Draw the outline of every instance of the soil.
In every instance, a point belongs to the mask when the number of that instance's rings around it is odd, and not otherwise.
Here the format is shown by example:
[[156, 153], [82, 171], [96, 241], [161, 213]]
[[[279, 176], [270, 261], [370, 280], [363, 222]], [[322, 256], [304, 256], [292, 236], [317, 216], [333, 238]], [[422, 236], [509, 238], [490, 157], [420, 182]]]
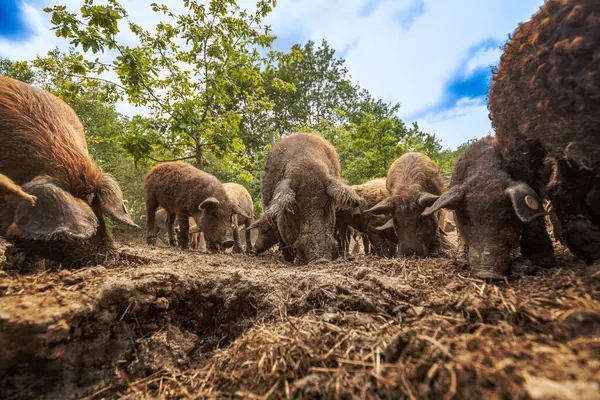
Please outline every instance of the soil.
[[77, 270], [44, 271], [25, 274], [0, 269], [0, 399], [49, 399], [252, 398], [339, 399], [370, 398], [592, 399], [600, 397], [600, 264], [585, 265], [557, 244], [559, 267], [540, 271], [520, 262], [504, 282], [490, 283], [470, 277], [468, 265], [455, 256], [427, 259], [384, 259], [360, 254], [332, 262], [298, 267], [284, 263], [275, 251], [259, 256], [240, 254], [210, 254], [144, 245], [143, 239], [120, 238], [119, 250], [135, 256], [126, 258], [113, 267], [96, 266]]

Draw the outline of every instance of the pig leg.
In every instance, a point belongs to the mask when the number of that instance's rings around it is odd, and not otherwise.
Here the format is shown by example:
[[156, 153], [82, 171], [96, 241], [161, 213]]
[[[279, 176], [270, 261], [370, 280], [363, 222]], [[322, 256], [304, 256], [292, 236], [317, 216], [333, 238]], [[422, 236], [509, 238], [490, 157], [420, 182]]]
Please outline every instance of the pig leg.
[[207, 251], [206, 242], [203, 232], [199, 232], [198, 235], [198, 246], [200, 250], [204, 252]]
[[283, 257], [286, 262], [292, 262], [294, 261], [294, 257], [290, 251], [287, 245], [281, 240], [279, 242], [279, 247], [281, 250]]
[[180, 215], [178, 218], [179, 232], [178, 239], [181, 250], [187, 250], [189, 246], [189, 217], [186, 215]]
[[252, 231], [247, 228], [251, 225], [252, 221], [251, 219], [247, 219], [245, 222], [245, 231], [246, 251], [250, 253], [253, 249], [252, 241], [251, 236], [251, 232]]
[[338, 234], [339, 242], [338, 248], [342, 257], [346, 257], [347, 255], [348, 243], [347, 233], [347, 229], [348, 228], [344, 227], [343, 228], [339, 230], [339, 236]]
[[570, 167], [566, 161], [559, 160], [557, 164], [557, 172], [558, 178], [551, 186], [548, 191], [551, 200], [561, 227], [567, 246], [573, 253], [589, 262], [600, 259], [600, 226], [594, 224], [586, 206], [586, 197], [593, 186], [595, 177], [591, 171], [579, 170]]
[[159, 230], [158, 234], [157, 232], [157, 237], [163, 244], [168, 246], [168, 242], [165, 236], [167, 233], [167, 231], [160, 229]]
[[385, 238], [383, 234], [376, 230], [372, 229], [368, 229], [368, 230], [362, 234], [367, 236], [369, 241], [371, 244], [371, 254], [373, 254], [382, 257], [384, 256], [384, 252]]
[[238, 254], [243, 252], [243, 248], [242, 248], [240, 235], [239, 231], [239, 227], [235, 226], [234, 225], [233, 232], [234, 245], [232, 249], [232, 253], [234, 253]]
[[370, 254], [370, 246], [368, 237], [366, 234], [362, 233], [361, 236], [363, 244], [364, 254], [366, 255]]
[[352, 254], [357, 254], [359, 253], [359, 249], [360, 247], [358, 239], [357, 232], [355, 231], [353, 235], [354, 244]]
[[[520, 133], [516, 133], [517, 140], [513, 140], [504, 144], [507, 147], [503, 153], [506, 159], [506, 162], [510, 169], [510, 173], [513, 179], [525, 182], [538, 194], [542, 192], [541, 187], [544, 180], [542, 175], [543, 165], [543, 161], [545, 157], [544, 151], [537, 145], [528, 140]], [[521, 252], [524, 257], [543, 267], [551, 267], [556, 265], [552, 243], [545, 226], [543, 218], [538, 218], [528, 224], [523, 229], [520, 244]]]
[[[168, 245], [168, 243], [165, 237], [165, 234], [166, 236], [168, 229], [167, 231], [166, 226], [160, 226], [158, 227], [158, 231], [156, 235], [157, 237], [163, 244]], [[165, 221], [165, 225], [166, 225], [167, 221]]]
[[177, 245], [174, 226], [175, 224], [176, 218], [176, 214], [174, 213], [168, 213], [167, 224], [169, 243], [170, 246], [176, 247]]
[[149, 196], [146, 201], [146, 207], [147, 215], [146, 213], [147, 223], [147, 244], [152, 245], [150, 246], [155, 246], [156, 242], [156, 236], [159, 229], [155, 225], [155, 217], [156, 209], [158, 208], [158, 204], [153, 198]]
[[554, 252], [552, 243], [547, 231], [544, 218], [537, 218], [524, 227], [520, 243], [521, 252], [524, 258], [526, 258], [532, 261], [537, 265], [548, 268], [554, 267], [556, 264], [554, 256]]
[[397, 251], [398, 247], [397, 243], [386, 239], [387, 253], [387, 257], [390, 258], [395, 258], [397, 255]]
[[193, 233], [189, 235], [191, 235], [190, 248], [193, 250], [197, 250], [198, 246], [199, 233]]

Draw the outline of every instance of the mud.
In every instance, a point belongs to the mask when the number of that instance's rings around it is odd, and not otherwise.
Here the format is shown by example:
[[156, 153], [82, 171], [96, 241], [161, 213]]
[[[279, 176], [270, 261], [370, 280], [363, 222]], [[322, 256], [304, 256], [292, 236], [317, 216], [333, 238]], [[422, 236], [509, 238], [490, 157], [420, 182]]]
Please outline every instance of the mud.
[[558, 268], [538, 271], [522, 262], [503, 282], [492, 284], [470, 277], [468, 267], [459, 259], [388, 259], [359, 255], [335, 262], [293, 267], [271, 251], [259, 257], [240, 254], [209, 254], [158, 247], [150, 249], [140, 240], [120, 240], [118, 250], [157, 261], [146, 265], [122, 260], [115, 268], [95, 267], [18, 275], [0, 270], [0, 399], [224, 398], [549, 398], [571, 393], [578, 398], [600, 397], [600, 264], [584, 265], [559, 246]]

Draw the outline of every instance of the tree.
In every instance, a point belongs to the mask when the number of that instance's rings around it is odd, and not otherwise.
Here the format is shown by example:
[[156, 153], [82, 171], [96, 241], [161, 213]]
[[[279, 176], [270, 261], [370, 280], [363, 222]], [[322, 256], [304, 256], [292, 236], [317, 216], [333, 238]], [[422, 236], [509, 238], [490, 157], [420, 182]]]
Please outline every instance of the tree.
[[445, 173], [452, 172], [455, 164], [458, 159], [467, 148], [477, 141], [477, 139], [473, 138], [464, 143], [454, 150], [447, 149], [439, 152], [436, 156], [437, 160], [442, 172]]
[[20, 62], [18, 61], [14, 62], [7, 58], [0, 58], [0, 76], [6, 76], [29, 84], [33, 83], [35, 78], [35, 74], [27, 62]]
[[[274, 39], [268, 26], [262, 25], [262, 21], [271, 11], [276, 0], [260, 0], [253, 14], [240, 8], [235, 0], [210, 0], [207, 5], [188, 0], [183, 1], [187, 13], [177, 16], [165, 5], [151, 4], [152, 11], [163, 13], [167, 22], [160, 22], [152, 32], [129, 20], [126, 10], [115, 0], [109, 0], [108, 5], [94, 5], [93, 0], [85, 0], [80, 12], [68, 12], [65, 6], [55, 6], [44, 10], [52, 13], [52, 22], [57, 36], [69, 39], [72, 45], [86, 52], [104, 52], [110, 61], [90, 60], [78, 54], [71, 54], [64, 59], [64, 67], [71, 77], [82, 79], [83, 84], [102, 85], [101, 93], [112, 100], [126, 100], [135, 105], [148, 107], [150, 118], [136, 116], [130, 121], [123, 145], [136, 160], [165, 161], [157, 156], [166, 153], [180, 160], [193, 159], [198, 167], [204, 166], [205, 151], [220, 159], [239, 155], [244, 146], [238, 135], [244, 114], [256, 109], [269, 109], [271, 105], [266, 97], [259, 66], [274, 62], [276, 53], [272, 52], [263, 55], [259, 50], [268, 49]], [[128, 46], [118, 41], [116, 35], [126, 25], [140, 43], [136, 46]], [[49, 70], [57, 68], [51, 56], [37, 61], [40, 67]], [[116, 81], [104, 78], [106, 72], [116, 75]]]
[[345, 59], [336, 57], [335, 50], [328, 46], [327, 40], [323, 40], [320, 46], [316, 47], [314, 42], [309, 41], [303, 46], [297, 44], [293, 45], [289, 53], [280, 55], [278, 64], [270, 66], [264, 70], [262, 74], [267, 94], [274, 104], [274, 108], [268, 115], [269, 127], [280, 136], [301, 126], [317, 127], [323, 120], [340, 123], [347, 122], [337, 110], [342, 110], [347, 114], [351, 109], [355, 108], [359, 99], [358, 92], [358, 87], [353, 84], [344, 65]]

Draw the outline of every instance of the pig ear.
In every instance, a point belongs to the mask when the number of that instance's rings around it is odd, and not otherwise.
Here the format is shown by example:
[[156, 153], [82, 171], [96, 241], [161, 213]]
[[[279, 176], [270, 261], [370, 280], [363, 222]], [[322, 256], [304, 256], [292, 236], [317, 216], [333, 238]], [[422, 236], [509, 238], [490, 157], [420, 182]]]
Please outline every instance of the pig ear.
[[510, 198], [517, 217], [524, 223], [529, 223], [534, 219], [548, 214], [543, 206], [542, 200], [532, 188], [524, 183], [520, 182], [518, 183], [514, 183], [507, 188], [505, 192]]
[[464, 189], [459, 186], [454, 186], [448, 190], [445, 194], [441, 195], [432, 205], [424, 210], [421, 215], [424, 216], [429, 216], [442, 209], [443, 208], [448, 208], [452, 209], [457, 208], [462, 201], [464, 196]]
[[220, 205], [220, 201], [213, 197], [207, 197], [199, 206], [199, 210], [209, 210], [214, 208]]
[[417, 200], [417, 203], [422, 207], [431, 207], [440, 196], [426, 192], [422, 192]]
[[233, 214], [237, 214], [247, 219], [251, 218], [250, 216], [246, 214], [246, 213], [239, 205], [235, 204], [233, 204], [232, 208], [232, 212]]
[[123, 198], [123, 194], [116, 180], [110, 174], [103, 174], [101, 183], [101, 187], [98, 193], [98, 196], [102, 210], [109, 217], [113, 220], [132, 227], [141, 228], [136, 224], [134, 223], [126, 207], [126, 202]]
[[356, 208], [364, 208], [367, 202], [362, 197], [358, 196], [354, 190], [349, 186], [338, 179], [331, 179], [327, 187], [327, 192], [338, 209], [353, 210], [353, 214], [357, 214]]
[[393, 223], [393, 219], [389, 219], [386, 223], [378, 227], [376, 227], [376, 230], [383, 231], [387, 230], [388, 229], [394, 229]]
[[285, 179], [280, 181], [276, 187], [274, 192], [274, 196], [271, 203], [264, 213], [262, 219], [270, 223], [279, 215], [286, 210], [292, 213], [294, 212], [292, 207], [295, 203], [296, 192], [290, 187], [290, 179]]
[[365, 210], [365, 213], [378, 214], [389, 214], [393, 211], [394, 205], [390, 198], [385, 198], [375, 205], [369, 209]]
[[85, 239], [90, 237], [96, 232], [98, 225], [98, 219], [89, 205], [82, 200], [74, 197], [69, 193], [54, 185], [48, 177], [39, 177], [23, 186], [24, 191], [36, 197], [35, 206], [25, 200], [20, 201], [15, 211], [14, 221], [7, 231], [8, 239], [49, 240], [64, 238], [74, 238]]

